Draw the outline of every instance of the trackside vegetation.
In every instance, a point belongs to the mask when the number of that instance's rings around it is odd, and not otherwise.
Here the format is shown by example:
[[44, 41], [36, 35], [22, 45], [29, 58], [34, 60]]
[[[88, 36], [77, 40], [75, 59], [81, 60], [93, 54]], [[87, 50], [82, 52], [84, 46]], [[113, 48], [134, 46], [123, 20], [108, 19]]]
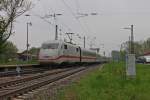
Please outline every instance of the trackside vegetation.
[[58, 95], [59, 100], [150, 100], [150, 65], [146, 65], [138, 64], [137, 67], [137, 75], [135, 79], [131, 79], [126, 77], [125, 72], [125, 63], [115, 63], [111, 62], [113, 63], [105, 64], [102, 70], [99, 69], [95, 71], [90, 73], [79, 81], [79, 82], [74, 83], [70, 86], [60, 91], [60, 92]]

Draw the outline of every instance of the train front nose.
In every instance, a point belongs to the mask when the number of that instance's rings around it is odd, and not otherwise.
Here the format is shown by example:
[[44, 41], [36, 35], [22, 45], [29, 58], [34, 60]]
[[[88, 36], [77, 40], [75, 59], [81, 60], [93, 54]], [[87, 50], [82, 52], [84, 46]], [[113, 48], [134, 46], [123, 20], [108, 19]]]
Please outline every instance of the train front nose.
[[41, 50], [39, 56], [39, 60], [40, 64], [50, 64], [57, 63], [58, 52], [57, 54], [57, 52], [59, 51], [55, 50], [54, 51], [48, 50], [49, 51], [45, 50]]
[[39, 58], [45, 60], [47, 59], [48, 60], [56, 58], [58, 55], [58, 50], [41, 50], [40, 53]]
[[44, 44], [40, 50], [39, 55], [39, 62], [42, 63], [55, 63], [56, 61], [55, 60], [58, 56], [58, 44]]

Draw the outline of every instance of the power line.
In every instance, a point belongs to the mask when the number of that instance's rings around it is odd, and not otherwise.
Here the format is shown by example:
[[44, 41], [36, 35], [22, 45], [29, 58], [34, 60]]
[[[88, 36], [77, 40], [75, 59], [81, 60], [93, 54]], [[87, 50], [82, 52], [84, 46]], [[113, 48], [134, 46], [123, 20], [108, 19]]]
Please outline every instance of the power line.
[[[69, 27], [61, 21], [62, 25], [63, 23], [62, 27], [64, 25], [65, 26], [67, 30], [71, 30], [71, 28]], [[55, 13], [54, 9], [50, 8], [50, 11], [52, 11], [54, 13]], [[62, 31], [61, 32], [65, 33], [63, 29], [58, 29]], [[60, 24], [60, 20], [57, 19], [59, 22]], [[55, 26], [54, 23], [53, 26]], [[49, 15], [48, 17], [50, 17]], [[50, 13], [51, 13], [51, 12], [50, 12]]]
[[86, 32], [86, 31], [80, 21], [72, 10], [70, 9], [73, 9], [69, 6], [68, 5], [64, 0], [61, 0], [63, 3], [67, 8], [70, 12], [80, 25], [82, 30], [85, 32]]
[[[77, 14], [83, 15], [81, 16], [84, 17], [89, 15], [87, 14], [85, 14], [78, 12], [82, 10], [78, 0], [75, 0], [77, 9]], [[85, 21], [83, 21], [84, 25], [88, 31], [88, 32], [92, 33], [91, 29], [89, 27]], [[78, 18], [79, 18], [79, 17], [78, 16]]]
[[77, 8], [77, 12], [78, 14], [81, 8], [79, 4], [79, 2], [80, 1], [76, 0], [75, 1]]
[[[32, 11], [32, 15], [37, 17], [41, 19], [45, 22], [49, 24], [54, 27], [55, 27], [55, 24], [51, 23], [50, 21], [46, 20], [46, 19], [45, 15], [44, 17], [37, 14]], [[66, 29], [70, 30], [72, 29], [68, 27], [70, 26], [68, 26], [62, 22], [60, 23], [63, 23], [65, 25]], [[59, 29], [60, 32], [66, 33], [63, 29]], [[65, 33], [64, 35], [66, 35]], [[53, 11], [54, 11], [54, 10], [53, 9]], [[48, 17], [49, 17], [49, 16], [48, 15]], [[59, 33], [58, 32], [58, 34], [59, 34]]]
[[[39, 15], [34, 13], [34, 15], [32, 12], [33, 15], [41, 19], [52, 26], [55, 27], [55, 24], [53, 24], [49, 21], [48, 21], [43, 17]], [[59, 29], [59, 31], [64, 33], [63, 35], [63, 36], [67, 34], [65, 34], [66, 33], [63, 29]]]
[[44, 9], [46, 9], [42, 2], [39, 0], [38, 3], [39, 5], [40, 3], [40, 5], [43, 10], [43, 12], [47, 11]]
[[[89, 26], [85, 24], [86, 22], [84, 20], [84, 25], [86, 28], [86, 30], [84, 30], [84, 29], [81, 22], [78, 17], [78, 15], [77, 17], [73, 11], [72, 11], [70, 6], [63, 0], [62, 1], [64, 4], [68, 9], [73, 16], [79, 23], [82, 28], [81, 28], [84, 32], [89, 33], [89, 32], [92, 33], [92, 32], [89, 27]], [[79, 1], [76, 2], [78, 6], [76, 7], [79, 8], [80, 8], [80, 6], [78, 2]], [[86, 16], [84, 15], [88, 16], [88, 14], [82, 14], [81, 12], [82, 16]], [[80, 14], [80, 13], [79, 12], [79, 14]], [[92, 15], [92, 14], [91, 13], [91, 15]]]
[[62, 25], [63, 26], [69, 31], [73, 30], [67, 25], [63, 22], [61, 21], [62, 22], [59, 21]]
[[[77, 14], [82, 15], [77, 18], [79, 19], [81, 17], [85, 17], [90, 15], [85, 13], [81, 13], [82, 11], [81, 12], [82, 9], [81, 8], [78, 0], [75, 0], [76, 5], [77, 9]], [[83, 21], [84, 25], [88, 31], [88, 32], [92, 33], [91, 29], [89, 27], [85, 21], [84, 19]], [[94, 15], [96, 13], [91, 13], [91, 15]], [[84, 42], [84, 46], [85, 48], [85, 44]], [[85, 40], [85, 35], [84, 38]], [[96, 14], [97, 16], [97, 13]], [[90, 44], [91, 44], [91, 43], [90, 42]]]
[[[85, 33], [93, 33], [85, 21], [83, 21], [83, 23], [84, 25], [82, 25], [82, 23], [78, 17], [78, 16], [76, 16], [76, 14], [71, 10], [71, 7], [65, 2], [65, 0], [62, 0], [65, 5], [73, 16], [79, 22], [80, 25], [82, 30], [83, 30], [83, 32], [85, 32]], [[76, 6], [77, 6], [77, 8], [79, 8], [81, 10], [80, 4], [79, 3], [78, 0], [76, 0]], [[84, 17], [85, 15], [88, 16], [88, 14], [83, 14]], [[79, 13], [79, 12], [78, 12]], [[82, 14], [82, 13], [81, 14]], [[84, 27], [83, 27], [84, 26]]]
[[36, 15], [33, 11], [32, 13], [34, 17], [35, 16], [41, 19], [47, 23], [53, 26], [56, 24], [53, 24], [49, 21], [45, 19], [46, 18], [41, 16], [37, 14]]

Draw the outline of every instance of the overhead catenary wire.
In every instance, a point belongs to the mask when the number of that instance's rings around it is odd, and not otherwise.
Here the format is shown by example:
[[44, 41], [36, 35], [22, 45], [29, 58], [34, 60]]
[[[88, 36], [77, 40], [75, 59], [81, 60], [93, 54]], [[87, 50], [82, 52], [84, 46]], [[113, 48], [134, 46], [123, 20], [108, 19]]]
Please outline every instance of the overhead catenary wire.
[[75, 1], [77, 8], [77, 12], [78, 14], [81, 8], [79, 4], [79, 2], [80, 1], [76, 0]]
[[62, 24], [62, 27], [65, 27], [68, 31], [72, 31], [72, 29], [67, 25], [63, 22], [61, 21], [58, 22]]
[[[43, 17], [37, 14], [32, 14], [35, 16], [41, 19], [52, 26], [55, 27], [55, 24], [52, 23], [48, 21]], [[61, 32], [66, 33], [63, 29], [60, 29], [59, 32], [61, 30]], [[65, 34], [64, 33], [64, 35], [65, 35]]]
[[[87, 14], [82, 13], [84, 14], [81, 13], [81, 9], [82, 10], [78, 0], [75, 0], [76, 5], [77, 9], [77, 14], [81, 14], [83, 15], [81, 16], [84, 17], [89, 15]], [[93, 33], [85, 21], [83, 20], [84, 25], [88, 31], [89, 32], [91, 33], [89, 34]], [[81, 19], [79, 17], [76, 18]]]
[[[29, 15], [32, 15], [42, 20], [47, 23], [53, 27], [54, 27], [54, 24], [47, 20], [42, 16], [36, 13], [32, 10], [31, 9], [31, 14]], [[36, 3], [39, 3], [41, 8], [42, 8], [43, 12], [46, 13], [46, 9], [42, 2], [39, 2], [40, 0]]]
[[41, 19], [47, 23], [53, 26], [56, 25], [52, 23], [44, 18], [44, 17], [37, 14], [32, 11], [32, 15]]
[[[39, 18], [40, 19], [49, 24], [53, 27], [55, 27], [55, 23], [54, 25], [51, 21], [47, 20], [46, 16], [45, 18], [46, 14], [45, 16], [41, 16], [41, 15], [34, 13], [36, 12], [31, 11], [32, 15]], [[42, 2], [40, 2], [42, 3], [36, 2], [39, 3], [41, 8], [42, 8], [43, 12], [47, 13], [46, 12], [45, 5], [44, 7]], [[66, 27], [66, 29], [70, 31], [71, 29], [71, 28], [62, 22], [60, 23], [64, 24], [60, 26], [65, 27]], [[63, 29], [59, 29], [59, 32], [61, 30], [62, 33], [65, 33], [66, 33], [64, 29]], [[55, 13], [55, 11], [51, 8], [49, 8], [51, 12]], [[66, 34], [63, 34], [64, 35]]]
[[80, 25], [83, 32], [89, 32], [87, 31], [86, 31], [80, 21], [77, 17], [75, 13], [73, 12], [71, 7], [64, 1], [66, 0], [61, 0], [62, 2], [67, 8], [72, 15], [77, 21]]
[[[72, 15], [77, 21], [80, 25], [83, 32], [87, 33], [91, 31], [89, 29], [85, 24], [84, 27], [78, 18], [78, 16], [76, 16], [76, 15], [72, 10], [72, 8], [64, 1], [66, 0], [62, 0], [63, 4], [67, 7], [69, 11]], [[41, 19], [47, 23], [53, 26], [54, 26], [56, 25], [51, 22], [47, 20], [45, 20], [47, 19], [37, 14], [35, 14], [33, 15]], [[62, 25], [63, 23], [62, 27], [66, 27], [66, 29], [70, 31], [71, 29], [68, 25], [64, 24], [61, 20]], [[42, 2], [41, 4], [40, 2], [42, 9], [43, 7], [44, 13], [46, 9], [45, 10], [45, 5], [44, 7]], [[56, 12], [51, 8], [49, 9], [53, 12]], [[80, 10], [80, 6], [78, 2], [78, 0], [77, 3]], [[86, 26], [86, 30], [85, 28]], [[63, 29], [62, 30], [63, 32]], [[65, 33], [65, 32], [64, 31], [64, 33]]]
[[[90, 14], [82, 13], [81, 14], [82, 10], [78, 0], [75, 0], [75, 2], [77, 9], [77, 14], [82, 15], [76, 18], [80, 19], [80, 17], [85, 17], [89, 15]], [[85, 21], [84, 19], [83, 21], [84, 25], [88, 31], [88, 33], [89, 31], [91, 35], [93, 33]], [[89, 44], [91, 44], [91, 42], [92, 41], [87, 41], [90, 42]]]
[[[65, 27], [69, 31], [73, 30], [67, 25], [64, 22], [61, 21], [61, 23], [59, 19], [57, 19], [59, 23], [63, 24], [63, 25], [61, 25], [61, 27]], [[53, 8], [50, 7], [49, 9], [50, 9], [50, 11], [52, 11], [52, 13], [56, 13]], [[61, 32], [63, 32], [63, 33], [67, 33], [64, 31], [64, 29], [58, 29], [61, 30]], [[53, 26], [56, 26], [53, 24]], [[60, 25], [59, 25], [60, 26]], [[66, 34], [65, 35], [66, 35]]]
[[[71, 9], [73, 9], [63, 0], [62, 0], [63, 4], [68, 8], [70, 12], [80, 25], [83, 32], [87, 33], [90, 32], [88, 28], [85, 24], [84, 26], [86, 26], [86, 29], [84, 28], [82, 24], [76, 15]], [[51, 25], [54, 26], [54, 24], [53, 24], [49, 21], [47, 20], [43, 17], [37, 14], [34, 14], [35, 16], [41, 19]], [[63, 28], [65, 25], [66, 29], [70, 31], [71, 29], [68, 25], [64, 24], [62, 21], [60, 22], [64, 25]], [[46, 8], [45, 10], [45, 7], [42, 2], [38, 4], [42, 5], [41, 6], [44, 12], [45, 12]], [[51, 11], [55, 13], [55, 12], [51, 7], [50, 9]], [[78, 6], [79, 8], [80, 6], [77, 0]], [[86, 30], [87, 28], [88, 30]]]
[[[77, 15], [76, 17], [76, 15], [72, 10], [72, 8], [64, 1], [66, 0], [61, 0], [63, 3], [65, 5], [72, 15], [77, 21], [80, 25], [82, 30], [83, 30], [84, 33], [88, 33], [92, 34], [93, 33], [89, 27], [88, 25], [87, 27], [85, 20], [83, 24], [85, 25], [82, 25], [82, 23], [79, 19]], [[80, 10], [81, 8], [78, 1], [76, 3], [78, 6]]]

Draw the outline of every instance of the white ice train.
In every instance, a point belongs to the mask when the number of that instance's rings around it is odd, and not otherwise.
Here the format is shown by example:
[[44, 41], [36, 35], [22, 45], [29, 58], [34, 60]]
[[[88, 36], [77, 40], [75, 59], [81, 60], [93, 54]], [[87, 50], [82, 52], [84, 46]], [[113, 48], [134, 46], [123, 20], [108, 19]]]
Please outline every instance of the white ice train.
[[89, 63], [100, 62], [101, 60], [101, 58], [99, 54], [95, 54], [97, 53], [90, 50], [87, 50], [80, 47], [79, 46], [68, 43], [61, 41], [55, 40], [53, 41], [49, 41], [42, 44], [39, 54], [39, 60], [40, 64], [54, 64], [71, 63]]

